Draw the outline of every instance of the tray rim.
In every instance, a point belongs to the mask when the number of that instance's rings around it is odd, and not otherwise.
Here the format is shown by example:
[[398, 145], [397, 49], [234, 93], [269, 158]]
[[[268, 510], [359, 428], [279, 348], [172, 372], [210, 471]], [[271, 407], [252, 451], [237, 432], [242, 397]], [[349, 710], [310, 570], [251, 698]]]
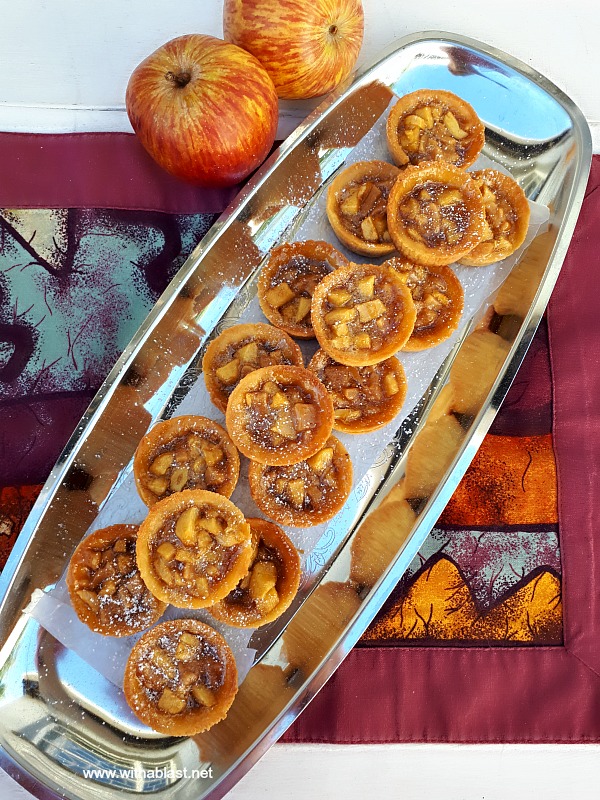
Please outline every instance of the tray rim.
[[[118, 383], [118, 376], [127, 369], [149, 333], [167, 311], [180, 288], [196, 269], [203, 255], [209, 251], [224, 231], [300, 139], [307, 137], [323, 116], [344, 99], [349, 88], [355, 89], [367, 83], [370, 74], [392, 54], [420, 42], [443, 42], [477, 50], [498, 60], [539, 86], [561, 104], [570, 117], [580, 145], [579, 161], [567, 202], [566, 211], [537, 292], [522, 325], [522, 334], [515, 339], [488, 396], [489, 401], [476, 417], [470, 435], [465, 440], [438, 488], [433, 506], [419, 521], [415, 531], [433, 526], [437, 517], [436, 505], [447, 500], [460, 480], [489, 427], [529, 347], [562, 266], [583, 201], [592, 155], [591, 133], [585, 117], [573, 100], [551, 81], [532, 67], [509, 54], [478, 40], [458, 34], [430, 30], [403, 37], [390, 45], [375, 62], [360, 72], [353, 81], [326, 97], [274, 152], [215, 222], [211, 230], [185, 262], [131, 340], [100, 387], [63, 450], [44, 485], [14, 546], [0, 578], [0, 612], [27, 547], [34, 537], [45, 506], [59, 486], [76, 453], [76, 446], [96, 420]], [[334, 649], [335, 656], [320, 665], [304, 684], [311, 700], [339, 665], [360, 635], [362, 624], [373, 610], [372, 618], [378, 611], [377, 599], [384, 600], [399, 578], [395, 569], [400, 552], [374, 587], [371, 599], [362, 606]], [[267, 735], [277, 730], [277, 739], [292, 722], [286, 706], [275, 721], [208, 793], [211, 798], [222, 797], [263, 754], [273, 742], [263, 745]], [[42, 784], [0, 745], [0, 767], [41, 800], [61, 797], [48, 787]], [[385, 496], [385, 491], [379, 493], [368, 508], [373, 511]], [[8, 645], [19, 627], [17, 623], [2, 646], [2, 650]], [[315, 683], [319, 684], [314, 693], [309, 691]]]

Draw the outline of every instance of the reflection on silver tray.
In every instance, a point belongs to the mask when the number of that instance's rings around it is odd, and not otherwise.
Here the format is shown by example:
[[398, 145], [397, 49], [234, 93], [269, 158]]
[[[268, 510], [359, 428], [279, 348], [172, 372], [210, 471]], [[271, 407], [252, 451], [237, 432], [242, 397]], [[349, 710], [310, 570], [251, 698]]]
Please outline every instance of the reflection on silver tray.
[[[2, 766], [38, 797], [115, 798], [121, 791], [185, 799], [222, 796], [285, 730], [345, 657], [410, 563], [471, 460], [525, 354], [559, 272], [582, 200], [591, 159], [590, 133], [578, 108], [546, 79], [506, 55], [461, 37], [433, 32], [408, 38], [344, 92], [329, 98], [263, 167], [184, 265], [104, 383], [52, 473], [14, 549], [0, 584]], [[324, 531], [304, 563], [304, 580], [297, 602], [285, 618], [252, 636], [258, 659], [242, 684], [226, 721], [191, 739], [169, 739], [147, 730], [132, 716], [119, 690], [22, 612], [34, 594], [57, 583], [76, 544], [128, 475], [128, 466], [140, 438], [156, 419], [179, 412], [198, 376], [204, 343], [252, 302], [256, 275], [269, 248], [310, 228], [310, 219], [329, 180], [384, 117], [391, 98], [422, 87], [449, 89], [470, 102], [486, 125], [485, 155], [512, 173], [530, 198], [550, 208], [549, 228], [528, 247], [497, 293], [467, 317], [453, 347], [438, 365], [408, 417], [388, 431], [387, 443], [355, 490], [344, 511]], [[494, 325], [477, 329], [477, 322], [485, 312]]]

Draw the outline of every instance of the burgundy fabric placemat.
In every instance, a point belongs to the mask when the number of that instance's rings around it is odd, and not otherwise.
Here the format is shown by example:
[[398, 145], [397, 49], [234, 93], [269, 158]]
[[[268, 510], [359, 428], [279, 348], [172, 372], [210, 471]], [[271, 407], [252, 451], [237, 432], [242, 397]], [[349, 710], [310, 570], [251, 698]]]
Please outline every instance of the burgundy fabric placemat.
[[222, 212], [237, 193], [237, 188], [208, 190], [199, 188], [171, 176], [159, 168], [145, 151], [133, 133], [103, 133], [41, 134], [0, 132], [0, 208], [102, 208], [158, 211], [178, 214]]
[[[600, 214], [600, 159], [595, 159], [582, 217], [549, 310], [548, 321], [554, 390], [554, 440], [559, 471], [561, 552], [564, 595], [564, 646], [541, 647], [457, 646], [374, 646], [355, 650], [285, 737], [287, 741], [373, 742], [476, 741], [599, 741], [600, 720], [596, 720], [600, 691], [596, 677], [599, 625], [593, 616], [596, 580], [593, 544], [593, 501], [599, 484], [594, 454], [598, 441], [594, 404], [600, 372], [593, 303], [581, 308], [581, 297], [593, 297], [596, 279], [600, 274], [595, 223]], [[232, 192], [204, 194], [162, 173], [128, 134], [77, 134], [59, 137], [0, 133], [0, 208], [57, 208], [66, 243], [94, 234], [98, 242], [113, 228], [130, 233], [139, 249], [147, 234], [157, 240], [142, 262], [131, 259], [133, 283], [144, 280], [140, 296], [146, 304], [154, 301], [185, 254], [185, 239], [198, 235], [231, 198]], [[3, 374], [10, 391], [0, 398], [0, 507], [10, 508], [14, 525], [6, 532], [0, 517], [1, 544], [9, 548], [51, 465], [118, 352], [119, 338], [101, 356], [69, 346], [70, 364], [61, 372], [55, 365], [53, 379], [17, 370], [24, 365], [12, 361], [13, 377]], [[110, 314], [114, 253], [95, 252], [93, 268], [82, 258], [83, 284], [99, 284], [98, 300], [109, 308], [90, 338], [112, 331], [118, 321]], [[30, 327], [32, 348], [43, 326], [29, 308], [16, 304], [0, 334], [14, 334], [15, 326]], [[59, 246], [44, 267], [62, 288], [79, 276]], [[39, 241], [21, 235], [16, 221], [0, 226], [0, 253], [8, 238], [27, 252]], [[522, 371], [529, 378], [530, 388], [546, 396], [548, 371], [538, 375], [530, 355]], [[144, 311], [131, 296], [129, 310], [133, 324]], [[15, 273], [32, 267], [27, 259], [7, 267]], [[515, 419], [524, 406], [517, 400], [507, 403]], [[538, 336], [532, 353], [547, 353], [546, 343]], [[0, 297], [5, 300], [10, 294], [0, 279]], [[71, 381], [68, 388], [60, 384], [66, 374]], [[44, 294], [35, 307], [42, 307], [47, 299]], [[496, 426], [502, 431], [502, 415]]]

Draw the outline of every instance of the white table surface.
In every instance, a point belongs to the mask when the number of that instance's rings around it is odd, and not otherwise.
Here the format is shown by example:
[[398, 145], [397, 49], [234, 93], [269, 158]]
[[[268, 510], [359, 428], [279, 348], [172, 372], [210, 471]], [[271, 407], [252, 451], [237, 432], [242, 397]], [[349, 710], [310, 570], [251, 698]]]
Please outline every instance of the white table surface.
[[[124, 88], [134, 66], [157, 46], [175, 36], [196, 31], [221, 36], [222, 0], [62, 0], [0, 0], [0, 130], [53, 132], [99, 130], [131, 130], [124, 109]], [[355, 800], [367, 797], [446, 800], [505, 800], [509, 798], [599, 798], [600, 792], [596, 768], [600, 760], [600, 745], [425, 745], [391, 744], [374, 746], [276, 745], [228, 796], [234, 800], [332, 798]], [[591, 126], [595, 152], [600, 152], [600, 3], [595, 0], [502, 0], [501, 5], [472, 0], [430, 0], [414, 3], [398, 0], [365, 0], [365, 39], [358, 65], [371, 63], [388, 45], [410, 33], [436, 29], [471, 36], [508, 52], [549, 77], [579, 105]], [[285, 105], [279, 131], [285, 136], [306, 113], [307, 104]], [[30, 800], [31, 796], [0, 772], [1, 800]]]

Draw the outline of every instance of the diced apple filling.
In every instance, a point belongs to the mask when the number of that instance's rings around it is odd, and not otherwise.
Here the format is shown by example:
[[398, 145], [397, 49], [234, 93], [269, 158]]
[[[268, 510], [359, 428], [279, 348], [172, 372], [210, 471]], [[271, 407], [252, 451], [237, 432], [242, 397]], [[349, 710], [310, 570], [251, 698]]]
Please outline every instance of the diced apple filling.
[[206, 463], [209, 466], [213, 466], [222, 460], [224, 456], [223, 449], [218, 445], [206, 441], [203, 446], [203, 452]]
[[274, 394], [271, 403], [271, 408], [280, 408], [289, 406], [289, 400], [283, 392], [278, 392]]
[[157, 476], [164, 476], [172, 464], [173, 457], [171, 452], [166, 452], [156, 457], [152, 462], [148, 471]]
[[251, 597], [256, 600], [264, 598], [266, 594], [276, 586], [277, 580], [277, 569], [274, 563], [266, 561], [260, 561], [255, 563], [254, 567], [252, 568], [249, 587], [249, 592]]
[[369, 275], [360, 279], [357, 283], [357, 290], [363, 299], [367, 299], [372, 298], [374, 294], [375, 275]]
[[311, 299], [307, 297], [302, 296], [298, 299], [298, 303], [295, 315], [295, 322], [298, 323], [302, 321], [309, 313], [311, 308]]
[[199, 638], [186, 632], [183, 632], [179, 640], [175, 653], [175, 657], [181, 661], [191, 661], [195, 656], [199, 647]]
[[292, 419], [291, 412], [288, 407], [279, 409], [278, 414], [271, 428], [271, 432], [278, 434], [283, 438], [291, 440], [296, 438], [297, 431]]
[[307, 462], [311, 469], [318, 474], [324, 473], [332, 464], [334, 452], [333, 448], [329, 447], [325, 447], [307, 460]]
[[443, 120], [446, 127], [452, 136], [456, 139], [461, 140], [465, 138], [468, 134], [460, 126], [454, 114], [450, 110], [445, 115]]
[[165, 493], [168, 487], [168, 482], [166, 478], [162, 477], [154, 477], [156, 478], [151, 478], [146, 481], [146, 485], [151, 492], [156, 495], [159, 496]]
[[383, 386], [386, 396], [390, 397], [398, 393], [399, 387], [396, 377], [394, 373], [388, 372], [384, 377], [383, 382]]
[[265, 298], [271, 307], [275, 308], [279, 308], [287, 303], [295, 297], [295, 294], [288, 284], [284, 282], [266, 292]]
[[216, 372], [216, 376], [218, 380], [227, 385], [229, 385], [236, 382], [240, 375], [240, 364], [237, 359], [233, 359], [217, 369]]
[[172, 492], [180, 492], [185, 486], [189, 476], [189, 470], [185, 467], [178, 467], [171, 474], [169, 486]]
[[157, 549], [158, 555], [162, 557], [166, 561], [170, 561], [174, 556], [176, 551], [176, 547], [170, 542], [163, 542]]
[[346, 323], [354, 319], [357, 313], [354, 307], [348, 308], [337, 308], [330, 311], [325, 314], [325, 320], [328, 325], [333, 325], [337, 323]]
[[372, 217], [367, 217], [361, 221], [361, 231], [363, 236], [366, 241], [371, 242], [379, 242], [379, 234], [375, 225], [375, 223]]
[[334, 410], [334, 417], [345, 422], [355, 421], [361, 417], [361, 413], [359, 410], [355, 410], [347, 408], [338, 408]]
[[298, 432], [309, 430], [315, 427], [317, 423], [317, 412], [316, 408], [313, 404], [301, 403], [297, 403], [294, 405], [295, 427]]
[[304, 482], [300, 479], [295, 479], [287, 482], [286, 489], [286, 494], [291, 504], [298, 508], [302, 508], [305, 500], [305, 487]]
[[427, 106], [415, 110], [414, 114], [422, 118], [426, 122], [425, 127], [428, 129], [432, 129], [434, 122], [433, 115], [431, 109]]
[[258, 346], [256, 342], [250, 342], [237, 350], [236, 357], [244, 364], [256, 364], [258, 357]]
[[242, 543], [246, 538], [246, 530], [243, 528], [238, 528], [229, 526], [214, 536], [220, 544], [225, 547], [232, 547]]
[[351, 299], [352, 295], [348, 290], [341, 288], [333, 288], [327, 295], [327, 299], [330, 304], [336, 307], [341, 307]]
[[151, 657], [151, 660], [156, 669], [160, 671], [167, 679], [171, 680], [175, 678], [177, 674], [177, 668], [175, 663], [169, 654], [165, 650], [158, 648], [153, 650]]
[[376, 298], [376, 299], [364, 302], [356, 306], [358, 313], [360, 322], [369, 322], [385, 314], [386, 310], [385, 306], [380, 299]]
[[214, 706], [216, 702], [216, 697], [215, 693], [203, 684], [201, 683], [192, 687], [191, 694], [198, 704], [210, 708]]
[[183, 711], [186, 706], [185, 700], [177, 696], [172, 690], [167, 687], [163, 691], [157, 703], [158, 708], [165, 713], [174, 715]]
[[177, 519], [175, 527], [175, 532], [177, 536], [183, 544], [190, 546], [195, 544], [197, 540], [196, 526], [199, 516], [199, 509], [195, 506], [191, 506], [183, 511]]

